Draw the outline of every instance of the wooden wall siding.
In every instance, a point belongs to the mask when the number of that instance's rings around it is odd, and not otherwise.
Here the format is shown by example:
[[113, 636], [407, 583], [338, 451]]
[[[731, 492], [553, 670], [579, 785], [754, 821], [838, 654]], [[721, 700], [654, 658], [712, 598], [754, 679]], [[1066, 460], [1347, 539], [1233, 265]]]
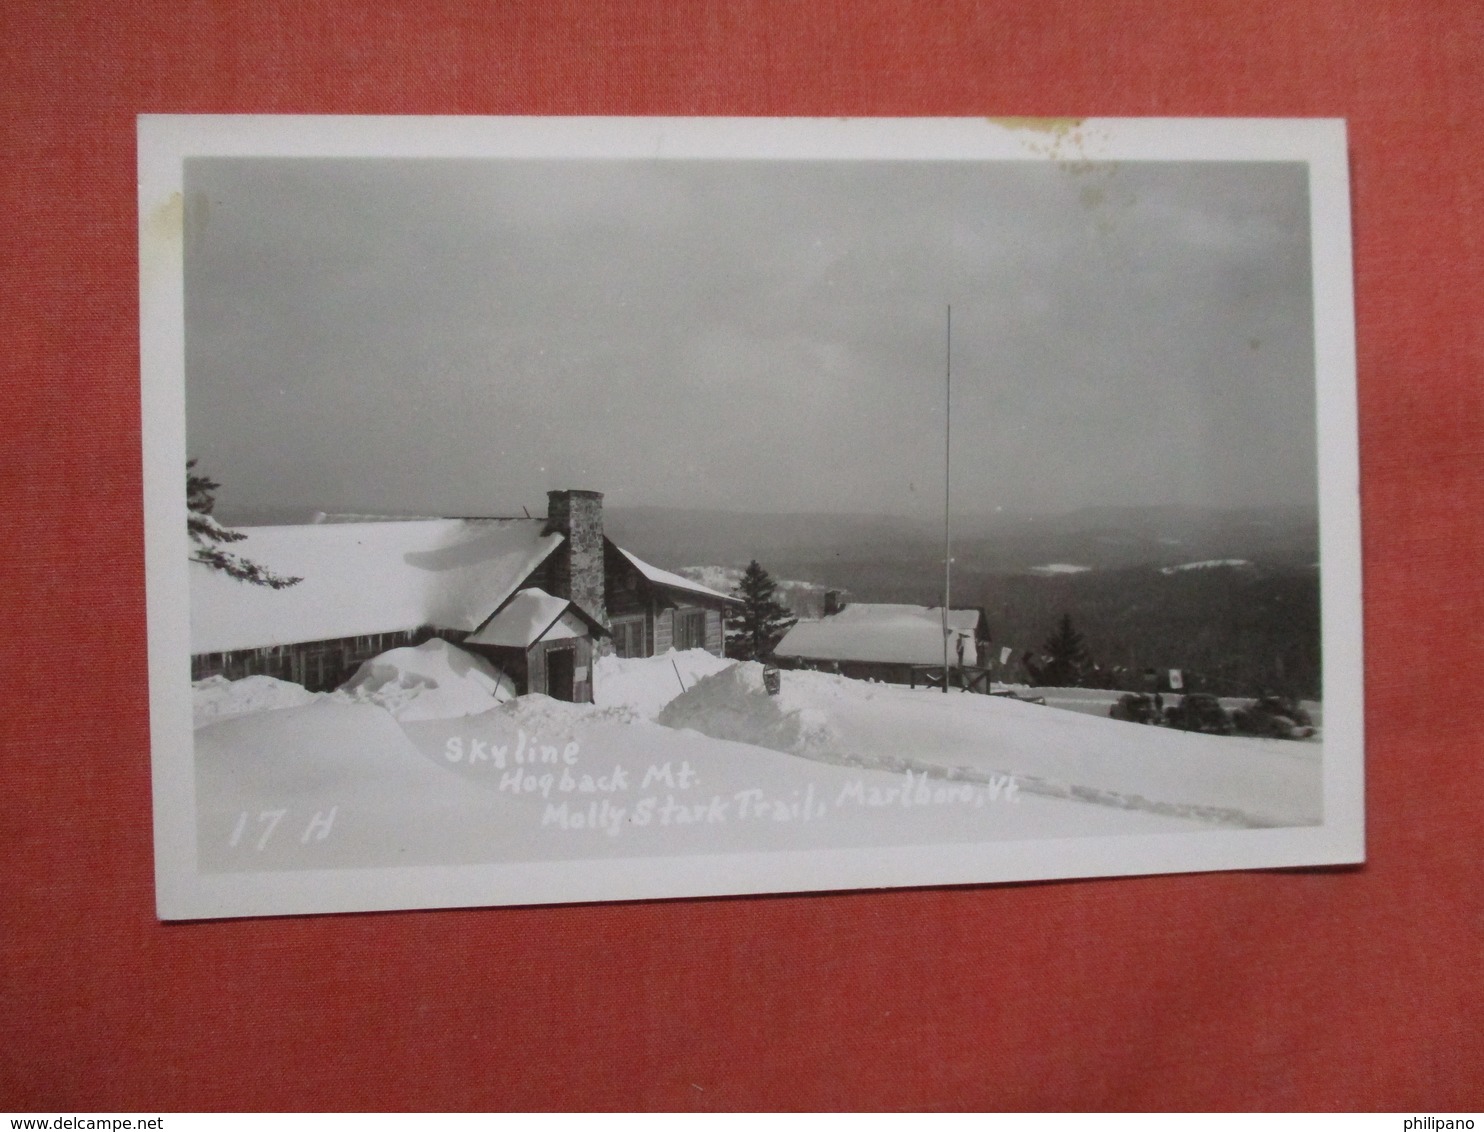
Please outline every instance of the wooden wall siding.
[[557, 556], [554, 552], [546, 558], [529, 576], [520, 583], [517, 589], [526, 588], [533, 586], [555, 596], [560, 585], [557, 575], [558, 573], [555, 560]]
[[723, 616], [720, 610], [712, 609], [707, 609], [705, 620], [705, 646], [708, 651], [719, 657], [724, 655], [724, 627]]
[[661, 655], [669, 650], [673, 644], [673, 610], [669, 608], [657, 608], [653, 619], [654, 629], [653, 651], [651, 655]]
[[545, 648], [538, 643], [526, 651], [526, 681], [522, 688], [522, 694], [537, 693], [546, 694]]
[[516, 688], [518, 695], [530, 691], [527, 652], [523, 649], [510, 647], [481, 645], [464, 646], [470, 652], [488, 661], [512, 680]]
[[421, 627], [416, 629], [253, 649], [193, 655], [191, 662], [192, 681], [219, 675], [234, 680], [256, 675], [264, 675], [299, 684], [311, 691], [328, 691], [338, 687], [351, 677], [363, 662], [391, 649], [419, 645], [437, 636], [458, 645], [468, 634], [464, 632]]
[[576, 655], [574, 663], [574, 702], [583, 703], [594, 703], [594, 685], [593, 666], [596, 651], [594, 639], [590, 638], [581, 638], [576, 641]]
[[609, 617], [652, 613], [652, 602], [647, 589], [647, 583], [631, 563], [609, 544], [605, 548], [606, 606]]

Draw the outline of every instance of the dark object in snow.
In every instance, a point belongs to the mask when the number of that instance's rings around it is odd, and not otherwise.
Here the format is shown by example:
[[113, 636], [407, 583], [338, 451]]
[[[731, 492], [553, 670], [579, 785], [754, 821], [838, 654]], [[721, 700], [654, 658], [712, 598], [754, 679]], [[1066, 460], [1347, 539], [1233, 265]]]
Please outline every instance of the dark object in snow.
[[1252, 703], [1233, 712], [1232, 721], [1237, 732], [1244, 735], [1283, 739], [1303, 739], [1314, 735], [1311, 715], [1293, 698], [1268, 694], [1260, 697]]
[[773, 665], [766, 665], [763, 671], [763, 681], [765, 690], [768, 695], [775, 696], [781, 693], [781, 673], [779, 668]]
[[1194, 693], [1184, 696], [1181, 703], [1167, 708], [1165, 712], [1165, 724], [1180, 730], [1224, 735], [1232, 734], [1234, 729], [1231, 718], [1215, 696], [1207, 693]]
[[1137, 693], [1126, 693], [1120, 697], [1118, 701], [1109, 707], [1109, 716], [1114, 719], [1143, 724], [1156, 725], [1161, 722], [1162, 712], [1156, 696]]

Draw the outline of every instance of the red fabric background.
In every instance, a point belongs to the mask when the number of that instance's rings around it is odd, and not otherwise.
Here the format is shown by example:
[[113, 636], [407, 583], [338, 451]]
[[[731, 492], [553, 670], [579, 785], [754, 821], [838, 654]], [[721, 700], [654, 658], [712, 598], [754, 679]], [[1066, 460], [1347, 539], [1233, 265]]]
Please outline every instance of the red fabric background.
[[[5, 795], [0, 805], [0, 1109], [665, 1107], [1377, 1107], [1423, 1111], [1484, 1107], [1484, 925], [1480, 897], [1484, 502], [1484, 236], [1484, 9], [1476, 2], [1242, 0], [1163, 5], [1105, 1], [888, 3], [857, 0], [578, 3], [52, 2], [10, 0], [0, 11], [4, 154], [0, 321], [4, 424], [0, 595]], [[134, 114], [141, 112], [1347, 116], [1351, 126], [1365, 540], [1370, 862], [1363, 870], [1194, 876], [902, 892], [536, 909], [359, 915], [163, 926], [153, 916], [139, 463]]]

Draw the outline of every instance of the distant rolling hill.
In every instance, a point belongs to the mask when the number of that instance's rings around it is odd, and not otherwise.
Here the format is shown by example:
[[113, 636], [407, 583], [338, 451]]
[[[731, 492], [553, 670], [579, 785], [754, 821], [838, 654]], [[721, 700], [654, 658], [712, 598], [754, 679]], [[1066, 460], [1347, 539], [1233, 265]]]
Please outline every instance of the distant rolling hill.
[[[1103, 569], [1141, 565], [1163, 566], [1231, 558], [1308, 565], [1317, 559], [1318, 523], [1314, 508], [1285, 507], [1221, 510], [1184, 507], [1094, 508], [1056, 515], [995, 514], [954, 516], [953, 547], [957, 562], [1003, 573], [1056, 563]], [[943, 538], [942, 525], [894, 516], [818, 514], [762, 514], [652, 508], [610, 508], [605, 518], [608, 534], [628, 547], [671, 565], [700, 564], [744, 566], [755, 557], [777, 575], [770, 563], [822, 565], [833, 562], [920, 563], [926, 557], [941, 563]]]
[[[972, 516], [956, 522], [951, 604], [985, 606], [997, 644], [1037, 652], [1064, 612], [1070, 614], [1095, 660], [1108, 669], [1179, 668], [1206, 687], [1223, 695], [1251, 695], [1265, 687], [1317, 698], [1320, 693], [1319, 606], [1317, 517], [1313, 509], [1279, 508], [1227, 511], [1173, 508], [1096, 508], [1058, 516]], [[667, 568], [691, 567], [721, 582], [755, 558], [777, 579], [792, 583], [779, 597], [803, 616], [817, 615], [825, 588], [841, 589], [855, 601], [941, 602], [943, 586], [942, 530], [901, 518], [827, 515], [743, 515], [715, 512], [614, 509], [608, 520], [608, 532], [625, 546]]]

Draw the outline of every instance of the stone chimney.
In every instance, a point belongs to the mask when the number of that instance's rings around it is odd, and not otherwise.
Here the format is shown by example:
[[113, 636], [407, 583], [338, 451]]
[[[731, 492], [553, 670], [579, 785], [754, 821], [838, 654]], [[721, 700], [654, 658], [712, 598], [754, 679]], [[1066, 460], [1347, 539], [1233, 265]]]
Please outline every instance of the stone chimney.
[[563, 545], [548, 559], [551, 589], [554, 596], [567, 597], [601, 623], [607, 626], [602, 493], [588, 490], [554, 490], [548, 492], [548, 515], [543, 533], [558, 533], [564, 536]]
[[824, 616], [830, 616], [839, 613], [845, 605], [841, 600], [841, 590], [826, 590], [824, 597]]

